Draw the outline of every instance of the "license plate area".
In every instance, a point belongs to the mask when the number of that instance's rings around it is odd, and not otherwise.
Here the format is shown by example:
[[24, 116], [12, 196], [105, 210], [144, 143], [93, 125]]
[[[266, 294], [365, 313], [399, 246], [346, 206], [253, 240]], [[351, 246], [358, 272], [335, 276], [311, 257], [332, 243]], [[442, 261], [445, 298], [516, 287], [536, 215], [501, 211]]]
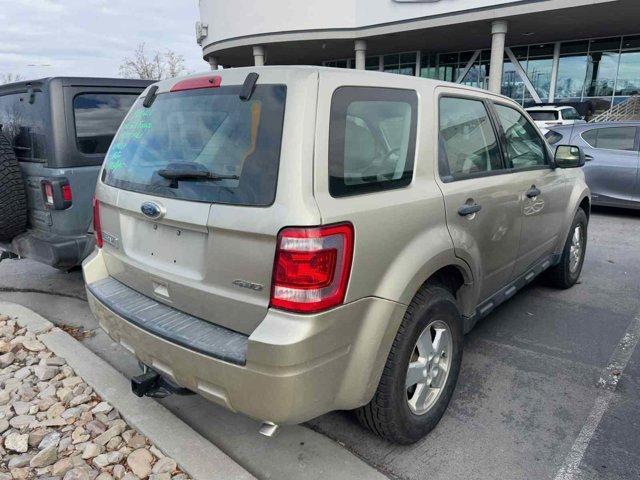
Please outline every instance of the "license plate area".
[[124, 253], [135, 261], [169, 273], [196, 279], [202, 279], [204, 270], [204, 256], [206, 249], [208, 235], [205, 233], [130, 217], [122, 216], [123, 247]]

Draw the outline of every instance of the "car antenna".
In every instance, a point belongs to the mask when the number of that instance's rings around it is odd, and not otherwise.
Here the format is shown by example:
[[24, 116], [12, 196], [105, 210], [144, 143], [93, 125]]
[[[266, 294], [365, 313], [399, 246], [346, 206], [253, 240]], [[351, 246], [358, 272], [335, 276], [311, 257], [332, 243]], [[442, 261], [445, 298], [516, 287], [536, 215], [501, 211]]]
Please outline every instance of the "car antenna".
[[143, 105], [145, 108], [149, 108], [154, 102], [157, 95], [156, 94], [158, 90], [158, 86], [152, 86], [146, 96], [144, 100]]
[[256, 84], [260, 74], [254, 72], [250, 72], [247, 76], [242, 87], [240, 92], [239, 97], [242, 101], [246, 101], [250, 100], [252, 96], [255, 89]]

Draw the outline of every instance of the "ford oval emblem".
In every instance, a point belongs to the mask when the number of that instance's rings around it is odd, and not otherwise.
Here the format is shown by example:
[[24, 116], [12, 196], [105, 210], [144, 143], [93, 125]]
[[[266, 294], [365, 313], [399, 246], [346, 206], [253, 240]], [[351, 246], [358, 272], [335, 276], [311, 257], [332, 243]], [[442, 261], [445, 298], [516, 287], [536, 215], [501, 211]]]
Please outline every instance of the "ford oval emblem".
[[141, 206], [141, 212], [146, 216], [152, 219], [158, 219], [163, 216], [163, 210], [161, 206], [153, 202], [144, 202]]

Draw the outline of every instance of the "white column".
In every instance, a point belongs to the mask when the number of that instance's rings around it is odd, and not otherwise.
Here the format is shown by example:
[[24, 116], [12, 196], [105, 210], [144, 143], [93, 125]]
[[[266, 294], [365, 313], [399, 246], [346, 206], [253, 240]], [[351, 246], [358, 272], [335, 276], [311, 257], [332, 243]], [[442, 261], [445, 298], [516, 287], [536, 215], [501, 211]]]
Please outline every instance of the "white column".
[[265, 50], [263, 46], [259, 45], [253, 47], [253, 51], [254, 61], [255, 66], [264, 66], [265, 64]]
[[549, 103], [555, 102], [558, 75], [560, 56], [561, 42], [556, 42], [554, 48], [554, 55], [550, 83], [549, 99]]
[[355, 40], [355, 68], [358, 70], [365, 70], [366, 58], [366, 54], [367, 46], [366, 41], [362, 40]]
[[494, 21], [492, 24], [492, 42], [490, 62], [489, 91], [500, 94], [501, 90], [505, 49], [506, 35], [508, 28], [508, 23], [505, 21]]
[[208, 62], [211, 68], [211, 70], [218, 70], [219, 65], [218, 62], [218, 58], [214, 56], [209, 56], [208, 58]]

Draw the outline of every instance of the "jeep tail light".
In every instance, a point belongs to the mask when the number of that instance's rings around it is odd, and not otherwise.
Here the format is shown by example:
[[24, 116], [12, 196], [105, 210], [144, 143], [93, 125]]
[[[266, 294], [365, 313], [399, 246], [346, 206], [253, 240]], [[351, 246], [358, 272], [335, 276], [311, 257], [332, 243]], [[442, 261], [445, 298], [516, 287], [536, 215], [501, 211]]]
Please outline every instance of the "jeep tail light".
[[43, 181], [42, 184], [44, 200], [46, 205], [50, 207], [53, 207], [54, 203], [53, 188], [51, 183], [47, 181]]
[[301, 313], [312, 313], [328, 309], [343, 303], [345, 296], [350, 273], [354, 246], [354, 230], [351, 224], [346, 223], [314, 228], [287, 228], [282, 230], [278, 237], [272, 284], [271, 307]]
[[44, 203], [47, 208], [54, 210], [64, 210], [69, 208], [72, 206], [73, 200], [72, 188], [66, 178], [49, 178], [41, 181], [41, 187]]
[[61, 188], [63, 201], [70, 203], [72, 203], [72, 191], [71, 186], [67, 184], [68, 185], [63, 185]]
[[103, 239], [100, 216], [100, 203], [94, 196], [93, 201], [93, 227], [96, 244], [98, 248], [102, 248], [104, 243]]

